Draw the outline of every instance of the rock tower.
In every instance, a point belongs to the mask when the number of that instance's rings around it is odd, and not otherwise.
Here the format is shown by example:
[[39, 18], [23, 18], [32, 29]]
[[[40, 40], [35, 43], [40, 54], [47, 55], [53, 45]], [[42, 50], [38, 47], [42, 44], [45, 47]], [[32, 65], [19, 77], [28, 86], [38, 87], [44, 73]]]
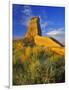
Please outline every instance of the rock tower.
[[40, 21], [39, 17], [32, 17], [30, 21], [28, 26], [28, 30], [26, 34], [26, 37], [31, 38], [33, 38], [37, 35], [41, 36], [42, 35], [40, 25]]

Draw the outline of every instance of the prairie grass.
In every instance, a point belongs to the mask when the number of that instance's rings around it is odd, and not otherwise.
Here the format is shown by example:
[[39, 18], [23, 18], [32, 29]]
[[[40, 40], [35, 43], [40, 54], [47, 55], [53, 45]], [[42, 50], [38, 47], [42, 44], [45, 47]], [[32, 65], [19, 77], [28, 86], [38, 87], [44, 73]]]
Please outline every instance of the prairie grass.
[[16, 46], [13, 50], [13, 85], [21, 85], [36, 84], [51, 83], [61, 83], [65, 81], [65, 61], [64, 56], [59, 55], [51, 51], [49, 51], [51, 50], [47, 48], [42, 46], [43, 47], [36, 46], [32, 46], [34, 47], [26, 46], [28, 47], [23, 47], [19, 49], [16, 52]]

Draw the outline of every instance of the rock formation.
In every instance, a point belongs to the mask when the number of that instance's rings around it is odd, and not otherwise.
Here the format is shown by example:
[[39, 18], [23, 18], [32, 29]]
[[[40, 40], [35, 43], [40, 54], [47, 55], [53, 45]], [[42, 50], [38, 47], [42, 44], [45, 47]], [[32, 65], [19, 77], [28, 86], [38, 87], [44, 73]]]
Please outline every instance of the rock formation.
[[43, 37], [41, 31], [40, 25], [40, 21], [39, 17], [32, 17], [29, 23], [28, 27], [28, 31], [27, 32], [24, 40], [25, 46], [30, 46], [28, 45], [32, 46], [36, 45], [39, 46], [43, 46], [51, 48], [52, 51], [57, 53], [61, 55], [64, 55], [64, 48], [59, 42], [52, 38], [48, 37]]
[[41, 34], [40, 21], [39, 17], [32, 17], [30, 21], [28, 26], [28, 30], [26, 34], [26, 37], [29, 38], [33, 38], [37, 35], [41, 36], [43, 34]]

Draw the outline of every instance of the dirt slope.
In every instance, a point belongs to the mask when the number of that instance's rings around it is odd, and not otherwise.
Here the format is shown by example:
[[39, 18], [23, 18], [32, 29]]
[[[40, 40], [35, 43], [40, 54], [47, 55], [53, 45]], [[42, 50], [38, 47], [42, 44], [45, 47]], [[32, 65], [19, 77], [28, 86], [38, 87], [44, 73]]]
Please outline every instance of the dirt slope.
[[50, 38], [48, 37], [42, 37], [37, 35], [36, 37], [35, 35], [35, 40], [34, 38], [36, 45], [49, 47], [52, 51], [58, 54], [63, 55], [64, 55], [64, 47], [61, 46], [61, 45]]

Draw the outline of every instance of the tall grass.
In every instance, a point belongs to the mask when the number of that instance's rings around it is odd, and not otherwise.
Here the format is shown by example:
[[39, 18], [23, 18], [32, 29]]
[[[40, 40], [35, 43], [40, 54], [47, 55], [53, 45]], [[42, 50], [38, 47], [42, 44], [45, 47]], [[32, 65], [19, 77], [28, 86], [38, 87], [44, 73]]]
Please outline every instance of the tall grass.
[[61, 56], [54, 53], [49, 50], [47, 49], [49, 48], [35, 46], [33, 47], [28, 46], [26, 47], [25, 47], [21, 49], [20, 49], [17, 51], [13, 53], [13, 85], [23, 85], [32, 84], [36, 84], [51, 83], [57, 83], [64, 82], [65, 80], [65, 63], [64, 56]]

